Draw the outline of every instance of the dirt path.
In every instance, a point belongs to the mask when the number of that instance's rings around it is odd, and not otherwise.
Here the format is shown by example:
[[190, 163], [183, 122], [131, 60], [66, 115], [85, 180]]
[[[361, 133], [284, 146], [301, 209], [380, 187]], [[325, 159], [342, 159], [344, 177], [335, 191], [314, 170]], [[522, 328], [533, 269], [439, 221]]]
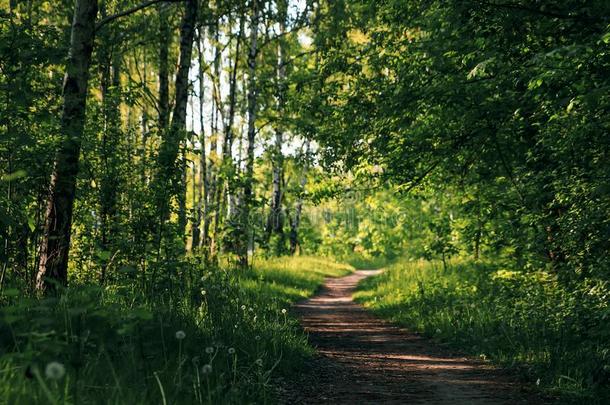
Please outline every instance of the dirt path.
[[505, 373], [482, 362], [457, 355], [415, 334], [392, 325], [372, 315], [350, 298], [358, 282], [364, 278], [378, 273], [375, 271], [357, 271], [351, 275], [337, 279], [330, 279], [318, 295], [296, 306], [295, 310], [319, 355], [311, 362], [308, 372], [297, 381], [287, 384], [281, 396], [281, 403], [300, 404], [516, 404], [539, 402], [526, 399], [531, 396], [519, 390], [519, 385]]

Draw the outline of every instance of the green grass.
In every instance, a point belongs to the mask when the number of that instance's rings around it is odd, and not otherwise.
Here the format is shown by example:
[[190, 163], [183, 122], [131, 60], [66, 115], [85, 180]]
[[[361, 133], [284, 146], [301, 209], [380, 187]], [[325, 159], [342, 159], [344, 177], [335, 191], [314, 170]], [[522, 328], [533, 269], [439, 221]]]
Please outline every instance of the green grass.
[[346, 263], [350, 264], [352, 266], [357, 269], [369, 270], [378, 269], [385, 267], [391, 264], [393, 262], [385, 257], [379, 256], [371, 256], [359, 254], [355, 253], [341, 259]]
[[584, 283], [582, 288], [572, 293], [547, 272], [522, 272], [500, 268], [489, 264], [460, 261], [453, 263], [446, 272], [440, 264], [423, 261], [409, 261], [403, 260], [391, 266], [382, 275], [364, 280], [355, 296], [357, 300], [381, 316], [447, 343], [472, 355], [490, 359], [507, 367], [513, 367], [541, 389], [567, 403], [609, 403], [610, 353], [610, 289], [607, 283], [590, 280]]
[[[133, 286], [133, 281], [102, 288], [94, 286], [74, 285], [60, 296], [41, 299], [19, 297], [13, 289], [6, 292], [0, 317], [0, 402], [14, 404], [150, 404], [273, 403], [270, 377], [297, 371], [312, 351], [296, 322], [286, 310], [292, 302], [312, 295], [327, 276], [342, 276], [353, 270], [350, 266], [319, 258], [301, 257], [258, 261], [252, 271], [212, 269], [204, 270], [194, 263], [180, 267], [177, 273], [166, 277], [152, 296]], [[45, 368], [55, 361], [65, 368], [65, 375], [57, 379], [49, 378]]]

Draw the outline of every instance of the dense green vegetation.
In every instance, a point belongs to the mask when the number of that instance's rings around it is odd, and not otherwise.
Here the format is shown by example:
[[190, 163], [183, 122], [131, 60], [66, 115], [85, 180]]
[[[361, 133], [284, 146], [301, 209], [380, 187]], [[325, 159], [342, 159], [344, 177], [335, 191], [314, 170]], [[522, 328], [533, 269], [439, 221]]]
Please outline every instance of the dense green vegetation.
[[[126, 280], [120, 284], [105, 288], [74, 285], [59, 298], [50, 297], [43, 300], [25, 299], [15, 291], [4, 291], [14, 304], [3, 309], [0, 324], [0, 345], [6, 351], [0, 358], [0, 396], [5, 403], [18, 404], [47, 403], [101, 403], [143, 404], [152, 403], [256, 403], [272, 402], [274, 394], [270, 387], [271, 376], [294, 372], [311, 352], [304, 335], [286, 311], [291, 303], [313, 294], [326, 276], [348, 275], [352, 268], [327, 260], [302, 257], [259, 262], [251, 273], [213, 269], [199, 277], [196, 265], [188, 266], [181, 278], [182, 282], [151, 299]], [[54, 372], [53, 365], [61, 370]]]
[[[526, 367], [531, 382], [570, 398], [598, 399], [609, 390], [610, 358], [607, 303], [610, 291], [610, 2], [603, 0], [354, 0], [0, 0], [0, 394], [12, 400], [85, 402], [101, 395], [117, 402], [268, 401], [270, 371], [298, 368], [298, 358], [309, 350], [291, 319], [280, 312], [292, 301], [312, 293], [325, 274], [339, 275], [352, 268], [302, 257], [324, 256], [362, 268], [394, 264], [386, 275], [366, 285], [361, 298], [384, 315], [501, 362]], [[201, 350], [211, 346], [215, 364], [202, 375], [211, 354]]]
[[364, 281], [355, 298], [382, 316], [454, 346], [470, 354], [495, 361], [505, 366], [518, 368], [528, 380], [568, 402], [581, 403], [585, 399], [602, 404], [609, 396], [607, 381], [609, 371], [607, 342], [610, 335], [610, 328], [606, 322], [610, 310], [607, 286], [601, 283], [584, 285], [576, 292], [558, 283], [557, 277], [548, 271], [526, 272], [503, 267], [496, 263], [457, 261], [445, 270], [440, 262], [404, 260], [392, 265], [380, 276]]

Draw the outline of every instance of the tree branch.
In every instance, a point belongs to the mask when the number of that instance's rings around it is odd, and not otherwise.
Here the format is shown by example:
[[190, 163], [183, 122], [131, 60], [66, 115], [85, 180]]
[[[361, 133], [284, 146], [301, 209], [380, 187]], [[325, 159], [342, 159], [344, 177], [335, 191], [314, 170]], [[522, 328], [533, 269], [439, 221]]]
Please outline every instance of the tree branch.
[[114, 20], [134, 13], [155, 4], [163, 2], [180, 2], [185, 0], [149, 0], [145, 2], [131, 8], [115, 14], [106, 17], [97, 22], [95, 27], [96, 31], [98, 30], [108, 23]]
[[486, 1], [479, 1], [480, 4], [492, 7], [523, 11], [552, 18], [565, 19], [577, 20], [595, 22], [604, 22], [610, 20], [610, 16], [592, 16], [580, 14], [563, 14], [558, 12], [548, 11], [536, 8], [532, 8], [518, 3], [497, 3]]

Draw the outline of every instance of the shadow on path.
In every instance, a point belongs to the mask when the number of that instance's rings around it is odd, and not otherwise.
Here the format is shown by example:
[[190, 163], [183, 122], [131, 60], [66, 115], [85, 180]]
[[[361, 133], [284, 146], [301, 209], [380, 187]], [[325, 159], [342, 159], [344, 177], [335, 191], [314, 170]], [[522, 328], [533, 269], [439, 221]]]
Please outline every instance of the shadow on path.
[[299, 381], [290, 381], [280, 393], [280, 402], [287, 404], [511, 404], [536, 403], [527, 392], [520, 390], [520, 385], [504, 371], [482, 362], [456, 355], [415, 334], [395, 326], [374, 316], [352, 300], [351, 295], [360, 280], [380, 272], [360, 270], [346, 277], [327, 280], [321, 292], [313, 298], [296, 305], [294, 309], [318, 354]]

